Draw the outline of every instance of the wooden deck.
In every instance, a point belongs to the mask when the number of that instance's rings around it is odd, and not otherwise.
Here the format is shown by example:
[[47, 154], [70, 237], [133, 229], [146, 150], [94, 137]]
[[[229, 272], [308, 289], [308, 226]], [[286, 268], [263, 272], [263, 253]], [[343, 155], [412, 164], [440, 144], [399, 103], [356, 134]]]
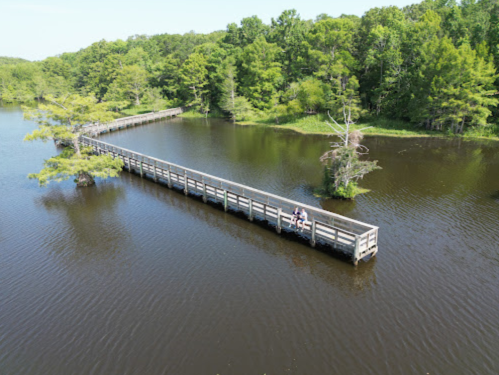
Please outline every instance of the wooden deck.
[[[107, 154], [115, 158], [120, 158], [124, 163], [128, 171], [139, 173], [141, 177], [149, 176], [156, 181], [162, 180], [171, 188], [175, 186], [182, 188], [186, 195], [191, 194], [202, 196], [205, 203], [209, 200], [221, 203], [226, 210], [231, 210], [245, 213], [251, 222], [255, 218], [265, 220], [275, 226], [277, 233], [281, 233], [282, 229], [288, 230], [291, 217], [291, 213], [296, 206], [307, 209], [309, 219], [303, 232], [298, 232], [303, 236], [309, 239], [313, 248], [318, 241], [350, 256], [356, 266], [359, 260], [377, 253], [378, 227], [344, 217], [340, 215], [272, 194], [184, 167], [84, 136], [81, 140], [82, 144], [92, 147], [96, 154]], [[106, 128], [99, 127], [95, 131], [99, 131]]]
[[105, 124], [95, 123], [89, 124], [83, 127], [86, 134], [93, 137], [97, 136], [100, 134], [117, 130], [149, 122], [176, 116], [184, 112], [184, 108], [182, 107], [170, 109], [133, 116], [125, 117], [117, 119], [112, 122]]

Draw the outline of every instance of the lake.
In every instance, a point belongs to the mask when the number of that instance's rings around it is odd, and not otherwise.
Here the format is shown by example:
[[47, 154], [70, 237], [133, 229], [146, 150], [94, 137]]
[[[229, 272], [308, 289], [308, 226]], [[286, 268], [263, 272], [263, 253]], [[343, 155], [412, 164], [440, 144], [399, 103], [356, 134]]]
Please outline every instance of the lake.
[[0, 373], [15, 374], [493, 374], [499, 371], [499, 143], [458, 139], [369, 137], [363, 141], [383, 169], [366, 176], [359, 184], [372, 191], [351, 202], [316, 198], [312, 192], [321, 182], [320, 155], [328, 149], [331, 138], [300, 134], [268, 127], [239, 126], [217, 119], [172, 119], [101, 136], [104, 141], [348, 216], [380, 227], [377, 258], [355, 266], [200, 201], [123, 171], [120, 178], [101, 181], [93, 188], [76, 188], [72, 180], [42, 188], [26, 174], [39, 171], [43, 161], [58, 152], [52, 142], [22, 143], [23, 136], [35, 128], [34, 122], [24, 121], [19, 106], [3, 106], [0, 115]]

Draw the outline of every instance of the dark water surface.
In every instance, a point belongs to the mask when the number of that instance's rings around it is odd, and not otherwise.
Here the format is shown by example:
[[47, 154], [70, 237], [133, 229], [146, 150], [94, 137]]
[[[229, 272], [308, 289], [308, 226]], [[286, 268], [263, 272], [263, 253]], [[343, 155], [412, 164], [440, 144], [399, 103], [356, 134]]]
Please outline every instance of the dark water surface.
[[142, 126], [101, 137], [108, 142], [331, 210], [381, 227], [378, 258], [355, 267], [198, 201], [124, 172], [120, 178], [101, 182], [93, 189], [76, 189], [71, 181], [42, 188], [25, 176], [40, 169], [42, 160], [56, 153], [52, 143], [21, 143], [23, 135], [34, 128], [34, 123], [23, 121], [19, 107], [2, 107], [0, 117], [0, 374], [463, 374], [498, 374], [499, 364], [499, 144], [456, 140], [368, 138], [365, 143], [384, 169], [367, 176], [361, 185], [373, 191], [353, 202], [322, 201], [311, 194], [321, 178], [317, 157], [328, 148], [328, 139], [265, 128], [241, 127], [215, 120], [176, 120]]

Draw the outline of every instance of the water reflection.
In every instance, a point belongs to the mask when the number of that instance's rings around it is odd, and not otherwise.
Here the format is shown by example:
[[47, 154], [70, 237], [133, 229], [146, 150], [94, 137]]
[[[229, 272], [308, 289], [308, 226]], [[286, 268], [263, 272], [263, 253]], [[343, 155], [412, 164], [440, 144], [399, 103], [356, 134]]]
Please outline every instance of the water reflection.
[[297, 242], [294, 234], [285, 234], [278, 236], [273, 228], [263, 224], [259, 225], [248, 221], [244, 216], [234, 213], [226, 213], [219, 207], [213, 207], [191, 197], [185, 197], [181, 191], [170, 190], [164, 186], [155, 184], [150, 181], [145, 181], [134, 175], [129, 175], [129, 179], [125, 175], [122, 181], [133, 186], [139, 185], [144, 192], [158, 200], [163, 205], [165, 210], [182, 212], [188, 216], [186, 223], [202, 219], [203, 223], [218, 232], [229, 233], [233, 237], [245, 244], [252, 246], [247, 249], [257, 249], [268, 255], [286, 259], [289, 267], [304, 273], [314, 275], [346, 295], [363, 293], [372, 289], [376, 284], [376, 257], [360, 267], [356, 268], [340, 260], [332, 259], [330, 249], [325, 247], [313, 249], [307, 245], [308, 241], [304, 240]]
[[38, 204], [43, 206], [51, 214], [51, 221], [46, 230], [51, 231], [51, 236], [45, 238], [50, 242], [42, 244], [63, 257], [97, 259], [115, 257], [118, 253], [130, 239], [125, 225], [121, 219], [118, 205], [126, 199], [126, 190], [119, 182], [109, 181], [99, 181], [97, 185], [91, 188], [63, 189], [59, 187], [52, 188], [48, 192], [37, 199]]
[[40, 167], [41, 161], [54, 154], [53, 144], [21, 144], [22, 136], [36, 126], [23, 121], [20, 111], [1, 117], [0, 207], [0, 362], [7, 373], [37, 374], [42, 373], [281, 373], [292, 368], [295, 373], [381, 374], [400, 373], [498, 373], [498, 301], [499, 229], [499, 159], [496, 144], [455, 140], [366, 138], [373, 159], [379, 159], [384, 169], [367, 176], [361, 185], [373, 191], [352, 202], [321, 200], [310, 195], [310, 186], [320, 182], [321, 172], [317, 157], [330, 146], [328, 138], [303, 136], [267, 128], [239, 127], [223, 122], [173, 120], [110, 134], [105, 140], [131, 149], [323, 207], [381, 226], [379, 258], [355, 268], [328, 255], [260, 226], [127, 173], [93, 189], [76, 191], [71, 182], [40, 189], [25, 176]]

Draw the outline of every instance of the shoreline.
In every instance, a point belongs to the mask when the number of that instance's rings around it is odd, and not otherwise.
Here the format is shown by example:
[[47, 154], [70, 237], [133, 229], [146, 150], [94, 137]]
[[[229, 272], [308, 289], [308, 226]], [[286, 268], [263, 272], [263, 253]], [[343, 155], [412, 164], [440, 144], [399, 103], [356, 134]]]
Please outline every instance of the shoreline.
[[[351, 128], [354, 130], [370, 127], [369, 129], [363, 131], [363, 136], [378, 136], [394, 138], [428, 138], [451, 139], [460, 139], [468, 141], [499, 141], [499, 135], [487, 136], [468, 134], [451, 134], [421, 129], [420, 130], [412, 128], [410, 124], [397, 120], [382, 119], [368, 119], [362, 123], [356, 124]], [[276, 124], [272, 118], [264, 118], [255, 120], [235, 121], [235, 124], [241, 126], [259, 126], [290, 130], [303, 135], [333, 135], [332, 130], [325, 125], [326, 117], [322, 114], [316, 117], [308, 116], [285, 121], [280, 124]], [[199, 113], [186, 112], [178, 116], [185, 118], [206, 118], [205, 116]], [[220, 113], [208, 114], [207, 118], [213, 118], [228, 120], [226, 117], [220, 115]]]
[[[476, 136], [465, 136], [457, 134], [456, 135], [442, 134], [430, 134], [426, 132], [420, 132], [407, 130], [405, 135], [406, 130], [400, 129], [402, 130], [393, 129], [393, 132], [387, 131], [375, 131], [363, 132], [364, 137], [377, 136], [395, 138], [429, 138], [452, 139], [459, 139], [467, 141], [492, 141], [499, 142], [499, 136], [494, 137]], [[281, 125], [261, 123], [253, 121], [236, 121], [235, 124], [242, 126], [260, 126], [269, 127], [277, 129], [283, 129], [290, 130], [303, 135], [334, 135], [333, 133], [324, 131], [311, 131], [298, 126], [290, 125], [285, 123]], [[372, 127], [376, 130], [376, 125]]]

